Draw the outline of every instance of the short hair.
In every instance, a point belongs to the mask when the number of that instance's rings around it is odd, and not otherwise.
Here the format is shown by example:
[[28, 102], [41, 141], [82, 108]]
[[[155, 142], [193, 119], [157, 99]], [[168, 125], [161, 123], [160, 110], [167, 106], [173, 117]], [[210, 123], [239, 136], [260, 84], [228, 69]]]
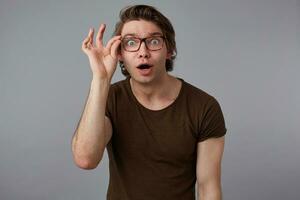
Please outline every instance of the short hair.
[[[154, 7], [153, 6], [145, 5], [134, 5], [132, 6], [128, 6], [122, 9], [121, 10], [119, 14], [120, 21], [116, 22], [115, 29], [113, 35], [120, 35], [123, 28], [124, 24], [130, 21], [137, 20], [145, 20], [153, 23], [159, 27], [162, 31], [164, 38], [165, 36], [165, 41], [168, 53], [171, 53], [171, 57], [170, 59], [166, 59], [166, 65], [165, 63], [166, 71], [172, 71], [173, 69], [174, 59], [176, 58], [177, 52], [175, 37], [175, 32], [173, 27], [171, 23], [167, 17], [166, 17]], [[125, 68], [123, 62], [119, 62], [121, 68], [122, 74], [126, 76], [130, 76], [128, 72]]]

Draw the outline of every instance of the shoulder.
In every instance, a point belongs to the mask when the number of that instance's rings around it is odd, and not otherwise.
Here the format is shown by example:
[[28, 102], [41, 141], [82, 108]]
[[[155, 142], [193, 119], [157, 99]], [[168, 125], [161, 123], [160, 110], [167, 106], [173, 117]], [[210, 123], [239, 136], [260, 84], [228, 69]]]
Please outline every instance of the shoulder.
[[184, 80], [183, 84], [185, 92], [185, 93], [190, 102], [191, 100], [193, 104], [201, 104], [202, 106], [211, 102], [216, 101], [215, 97], [210, 94], [206, 91], [192, 84], [185, 81]]
[[122, 79], [124, 80], [120, 80], [111, 84], [110, 87], [110, 89], [115, 90], [123, 88], [125, 86], [127, 79]]
[[109, 96], [117, 94], [121, 94], [125, 92], [126, 90], [127, 79], [123, 79], [125, 80], [122, 80], [115, 82], [110, 85], [109, 92]]
[[128, 101], [128, 95], [126, 91], [126, 79], [123, 80], [121, 80], [114, 83], [111, 83], [109, 88], [107, 100], [107, 109], [109, 113], [109, 114], [106, 115], [109, 116], [111, 120], [113, 120], [116, 112], [116, 108], [120, 105], [124, 104], [125, 101], [125, 104], [127, 99]]
[[184, 86], [185, 96], [187, 108], [191, 114], [192, 112], [193, 116], [196, 116], [201, 121], [204, 117], [213, 113], [220, 113], [221, 111], [221, 107], [217, 99], [212, 95], [206, 91], [187, 82], [183, 82]]
[[188, 83], [185, 83], [187, 92], [187, 96], [189, 104], [188, 105], [190, 113], [192, 113], [196, 120], [197, 134], [198, 142], [203, 141], [211, 137], [218, 137], [223, 136], [226, 132], [225, 122], [222, 110], [220, 105], [216, 98], [204, 90], [192, 85]]

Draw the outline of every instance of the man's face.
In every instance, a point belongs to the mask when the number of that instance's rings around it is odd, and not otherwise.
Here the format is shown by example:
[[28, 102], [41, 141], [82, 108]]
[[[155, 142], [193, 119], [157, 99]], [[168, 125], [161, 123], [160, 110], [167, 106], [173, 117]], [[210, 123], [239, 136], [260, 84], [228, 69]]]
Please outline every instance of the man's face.
[[[160, 38], [163, 36], [161, 29], [158, 26], [151, 22], [143, 20], [134, 20], [128, 22], [124, 24], [121, 34], [122, 38], [122, 43], [121, 52], [118, 58], [123, 62], [126, 69], [134, 81], [142, 83], [149, 83], [161, 77], [167, 73], [165, 67], [166, 58], [167, 60], [172, 56], [168, 52], [164, 40]], [[145, 38], [150, 38], [142, 42], [138, 39], [142, 39]], [[127, 50], [135, 50], [139, 47], [138, 51], [125, 51]], [[140, 46], [138, 45], [140, 42]]]

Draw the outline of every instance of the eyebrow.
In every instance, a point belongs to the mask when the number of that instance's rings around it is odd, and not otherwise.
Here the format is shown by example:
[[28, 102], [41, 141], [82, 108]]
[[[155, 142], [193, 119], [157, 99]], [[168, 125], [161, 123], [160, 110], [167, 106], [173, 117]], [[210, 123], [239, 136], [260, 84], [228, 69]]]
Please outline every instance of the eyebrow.
[[[138, 37], [138, 35], [134, 33], [129, 33], [127, 34], [123, 35], [125, 36], [121, 36], [124, 38], [130, 36], [134, 37]], [[163, 35], [162, 33], [158, 32], [151, 32], [153, 33], [148, 33], [149, 35], [150, 36]]]

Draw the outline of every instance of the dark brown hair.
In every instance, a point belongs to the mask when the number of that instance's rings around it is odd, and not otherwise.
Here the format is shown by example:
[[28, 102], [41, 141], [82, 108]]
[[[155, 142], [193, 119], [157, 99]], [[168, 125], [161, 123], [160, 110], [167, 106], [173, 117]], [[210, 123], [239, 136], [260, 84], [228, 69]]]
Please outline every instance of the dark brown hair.
[[[172, 71], [173, 69], [173, 62], [176, 57], [177, 53], [176, 43], [175, 38], [175, 32], [171, 23], [168, 18], [167, 18], [160, 12], [155, 8], [153, 6], [145, 5], [135, 5], [133, 6], [129, 6], [122, 9], [119, 14], [120, 21], [117, 22], [115, 26], [114, 35], [120, 35], [123, 27], [125, 23], [126, 23], [133, 20], [144, 20], [152, 22], [159, 27], [162, 31], [164, 38], [165, 36], [165, 41], [168, 52], [172, 54], [171, 58], [166, 60], [166, 65], [165, 63], [166, 71]], [[129, 76], [129, 74], [125, 68], [123, 62], [120, 61], [119, 63], [123, 74], [126, 76]]]

